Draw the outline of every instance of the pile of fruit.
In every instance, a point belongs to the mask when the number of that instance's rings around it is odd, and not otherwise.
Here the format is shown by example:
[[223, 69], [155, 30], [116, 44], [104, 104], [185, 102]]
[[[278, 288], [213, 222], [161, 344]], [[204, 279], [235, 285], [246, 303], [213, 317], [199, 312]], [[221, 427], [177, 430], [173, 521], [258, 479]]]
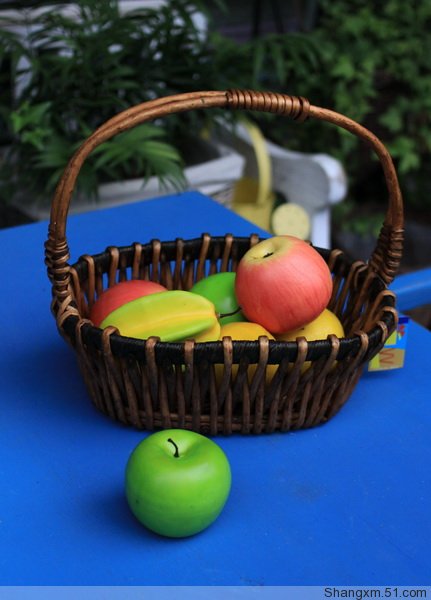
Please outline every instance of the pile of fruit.
[[327, 338], [328, 334], [344, 337], [343, 327], [336, 315], [327, 309], [332, 291], [332, 276], [327, 264], [321, 256], [311, 245], [295, 237], [286, 235], [268, 238], [249, 249], [239, 262], [236, 273], [230, 272], [213, 274], [197, 282], [190, 291], [170, 290], [155, 282], [140, 280], [124, 281], [104, 291], [92, 306], [90, 318], [95, 325], [102, 328], [114, 325], [123, 336], [145, 339], [154, 336], [165, 342], [175, 342], [193, 339], [198, 342], [221, 340], [227, 336], [234, 340], [256, 340], [261, 336], [266, 336], [270, 339], [293, 341], [302, 336], [309, 341]]
[[[198, 281], [189, 291], [169, 290], [155, 282], [140, 280], [123, 281], [104, 291], [91, 308], [90, 317], [94, 324], [102, 328], [113, 326], [124, 336], [145, 339], [154, 336], [166, 342], [178, 342], [193, 339], [199, 342], [220, 340], [227, 336], [234, 340], [257, 340], [261, 335], [273, 340], [293, 341], [302, 336], [310, 341], [327, 338], [329, 334], [344, 337], [343, 327], [336, 315], [327, 309], [333, 287], [331, 272], [321, 255], [309, 244], [293, 236], [275, 236], [252, 246], [238, 264], [237, 271], [213, 274]], [[130, 455], [126, 470], [126, 495], [130, 508], [138, 520], [151, 530], [168, 537], [182, 537], [193, 535], [209, 526], [221, 512], [230, 492], [231, 474], [229, 463], [221, 449], [210, 439], [194, 432], [178, 429], [158, 432], [143, 440]], [[277, 369], [277, 365], [267, 365], [266, 380], [270, 382]], [[223, 365], [216, 365], [216, 379], [220, 377]], [[249, 365], [248, 378], [256, 371], [256, 365]], [[233, 365], [233, 374], [237, 373], [238, 365]], [[310, 364], [306, 362], [301, 369], [306, 370]]]

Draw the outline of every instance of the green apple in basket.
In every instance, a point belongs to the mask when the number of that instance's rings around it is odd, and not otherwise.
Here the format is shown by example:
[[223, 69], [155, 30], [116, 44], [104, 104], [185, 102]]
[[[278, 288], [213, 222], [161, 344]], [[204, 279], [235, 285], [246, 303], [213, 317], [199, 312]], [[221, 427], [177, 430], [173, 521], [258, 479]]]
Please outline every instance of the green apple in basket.
[[200, 280], [194, 284], [190, 291], [206, 298], [213, 303], [217, 312], [220, 316], [219, 321], [221, 325], [233, 322], [240, 322], [247, 321], [241, 310], [238, 303], [235, 292], [235, 282], [236, 274], [233, 272], [220, 272], [208, 276]]
[[220, 514], [227, 500], [231, 485], [231, 470], [225, 454], [217, 444], [203, 435], [183, 429], [172, 429], [157, 432], [144, 439], [133, 451], [126, 466], [126, 496], [131, 510], [138, 520], [153, 532], [169, 537], [184, 537], [193, 535], [207, 528]]

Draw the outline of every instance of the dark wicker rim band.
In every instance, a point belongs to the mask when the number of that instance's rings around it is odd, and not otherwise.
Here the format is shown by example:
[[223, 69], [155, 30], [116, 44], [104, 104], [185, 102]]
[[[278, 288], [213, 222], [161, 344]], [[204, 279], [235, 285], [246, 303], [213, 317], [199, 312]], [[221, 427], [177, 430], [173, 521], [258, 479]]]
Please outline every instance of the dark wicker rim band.
[[[340, 360], [349, 354], [354, 355], [363, 351], [365, 361], [368, 353], [374, 354], [376, 347], [386, 339], [388, 331], [392, 331], [397, 321], [394, 294], [387, 290], [381, 279], [377, 277], [369, 277], [369, 273], [361, 261], [338, 260], [342, 256], [330, 250], [315, 248], [330, 265], [332, 271], [342, 276], [347, 271], [356, 278], [359, 286], [363, 285], [365, 295], [381, 299], [377, 304], [383, 313], [376, 325], [367, 332], [366, 339], [359, 332], [349, 337], [337, 339], [337, 356]], [[145, 340], [135, 339], [122, 336], [115, 331], [104, 332], [89, 321], [81, 318], [81, 312], [75, 304], [60, 315], [58, 321], [70, 340], [74, 343], [78, 325], [83, 342], [101, 351], [108, 335], [113, 353], [117, 356], [133, 358], [146, 363], [147, 345]], [[112, 252], [125, 259], [124, 263], [129, 265], [135, 249], [133, 245], [128, 247], [112, 248], [93, 256], [84, 255], [71, 267], [72, 276], [78, 281], [84, 282], [88, 280], [90, 268], [105, 272], [112, 266]], [[210, 238], [209, 234], [203, 234], [201, 238], [160, 243], [157, 239], [142, 246], [140, 255], [148, 260], [154, 253], [154, 248], [163, 246], [167, 260], [171, 260], [176, 256], [178, 243], [187, 251], [207, 245], [209, 239], [216, 245], [222, 245], [230, 236]], [[267, 364], [279, 364], [283, 360], [294, 361], [297, 357], [299, 345], [295, 342], [279, 342], [270, 340], [268, 347]], [[221, 341], [194, 344], [194, 363], [201, 363], [206, 361], [220, 363], [224, 360], [224, 349]], [[158, 360], [163, 361], [166, 357], [174, 364], [184, 364], [185, 343], [174, 343], [160, 342], [154, 338], [154, 351]], [[247, 356], [251, 363], [258, 362], [261, 350], [258, 341], [246, 342], [233, 342], [232, 351], [233, 362], [238, 362], [242, 356]], [[307, 341], [305, 359], [310, 361], [323, 356], [328, 357], [334, 351], [333, 340]], [[245, 237], [241, 238], [237, 237], [234, 243], [244, 251], [250, 244], [250, 238]], [[344, 298], [340, 297], [337, 303], [342, 304]], [[331, 260], [331, 253], [336, 255], [335, 260]], [[259, 238], [254, 238], [251, 243], [256, 243]]]

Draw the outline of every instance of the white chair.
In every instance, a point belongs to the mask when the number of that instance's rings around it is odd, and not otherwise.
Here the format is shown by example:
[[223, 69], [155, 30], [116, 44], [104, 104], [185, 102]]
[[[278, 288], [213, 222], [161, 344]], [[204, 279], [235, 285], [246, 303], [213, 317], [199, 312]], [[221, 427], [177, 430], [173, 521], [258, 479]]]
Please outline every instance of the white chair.
[[[316, 246], [326, 248], [331, 246], [331, 207], [345, 198], [347, 190], [347, 177], [340, 162], [328, 154], [309, 154], [287, 150], [265, 139], [257, 126], [247, 121], [232, 127], [222, 124], [216, 136], [221, 142], [228, 145], [245, 158], [243, 177], [246, 182], [255, 181], [255, 191], [256, 197], [232, 202], [232, 208], [264, 229], [273, 230], [275, 213], [272, 213], [267, 203], [271, 201], [271, 195], [275, 192], [282, 195], [290, 206], [297, 210], [283, 211], [294, 219], [301, 219], [301, 211], [309, 221], [309, 233], [306, 237]], [[252, 193], [250, 184], [243, 193]], [[301, 230], [305, 231], [301, 223]]]

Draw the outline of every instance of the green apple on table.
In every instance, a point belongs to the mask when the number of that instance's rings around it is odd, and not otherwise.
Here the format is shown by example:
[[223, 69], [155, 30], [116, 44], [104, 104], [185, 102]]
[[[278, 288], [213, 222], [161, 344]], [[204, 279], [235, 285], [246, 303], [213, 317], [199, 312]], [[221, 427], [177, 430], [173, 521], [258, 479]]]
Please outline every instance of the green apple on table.
[[137, 519], [149, 529], [159, 534], [170, 537], [184, 537], [193, 535], [207, 528], [220, 514], [228, 498], [231, 485], [231, 472], [228, 460], [222, 449], [214, 442], [201, 434], [181, 429], [171, 429], [157, 432], [144, 439], [131, 454], [126, 467], [126, 495], [130, 508]]

